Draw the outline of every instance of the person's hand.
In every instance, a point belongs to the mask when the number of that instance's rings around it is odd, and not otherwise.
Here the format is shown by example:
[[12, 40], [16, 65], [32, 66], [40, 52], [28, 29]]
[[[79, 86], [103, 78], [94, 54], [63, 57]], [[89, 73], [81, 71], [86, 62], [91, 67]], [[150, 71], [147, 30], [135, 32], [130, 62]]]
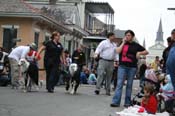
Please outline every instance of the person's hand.
[[115, 60], [114, 63], [114, 67], [118, 67], [118, 64]]
[[95, 60], [98, 60], [99, 59], [99, 55], [97, 54], [95, 54], [94, 57]]
[[80, 58], [78, 57], [74, 57], [75, 60], [78, 60]]
[[138, 59], [140, 59], [140, 52], [137, 52], [136, 57]]
[[67, 65], [67, 63], [64, 59], [63, 64], [66, 65]]
[[19, 66], [23, 64], [21, 63], [27, 61], [23, 58], [19, 60], [18, 64]]
[[126, 37], [124, 37], [122, 42], [125, 43], [126, 43]]

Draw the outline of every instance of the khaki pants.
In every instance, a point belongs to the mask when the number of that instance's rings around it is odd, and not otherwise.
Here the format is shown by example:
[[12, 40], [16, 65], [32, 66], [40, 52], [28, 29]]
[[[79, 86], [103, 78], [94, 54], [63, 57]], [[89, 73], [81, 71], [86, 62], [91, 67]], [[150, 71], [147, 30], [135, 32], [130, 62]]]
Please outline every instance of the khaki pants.
[[15, 59], [11, 58], [9, 58], [11, 71], [11, 83], [13, 87], [18, 87], [19, 85], [19, 70], [18, 63]]
[[109, 94], [110, 92], [111, 86], [111, 82], [113, 71], [114, 68], [113, 63], [112, 61], [106, 61], [102, 59], [99, 61], [98, 70], [98, 75], [96, 87], [96, 90], [100, 90], [101, 86], [101, 85], [103, 82], [104, 79], [106, 83], [106, 93]]

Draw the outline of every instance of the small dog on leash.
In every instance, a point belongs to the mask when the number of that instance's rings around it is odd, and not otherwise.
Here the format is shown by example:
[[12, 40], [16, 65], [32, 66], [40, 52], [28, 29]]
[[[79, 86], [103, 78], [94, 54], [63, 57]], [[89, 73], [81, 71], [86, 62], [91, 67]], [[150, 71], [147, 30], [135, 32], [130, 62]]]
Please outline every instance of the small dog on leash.
[[80, 83], [80, 72], [77, 64], [76, 63], [72, 63], [71, 65], [70, 63], [69, 70], [69, 76], [70, 76], [68, 80], [67, 79], [66, 87], [66, 91], [68, 91], [70, 87], [70, 83], [71, 85], [72, 90], [71, 90], [70, 94], [76, 94], [78, 88]]

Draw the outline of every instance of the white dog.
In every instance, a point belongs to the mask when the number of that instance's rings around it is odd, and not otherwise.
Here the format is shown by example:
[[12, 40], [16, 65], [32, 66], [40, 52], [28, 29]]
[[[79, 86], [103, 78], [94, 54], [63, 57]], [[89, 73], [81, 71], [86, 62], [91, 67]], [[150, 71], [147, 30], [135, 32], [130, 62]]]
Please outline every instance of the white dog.
[[[19, 82], [22, 89], [24, 89], [24, 92], [27, 88], [25, 87], [27, 87], [25, 83], [25, 79], [27, 78], [26, 73], [27, 75], [27, 71], [29, 67], [30, 63], [25, 59], [21, 59], [18, 64], [19, 66], [19, 68], [20, 72], [19, 70], [20, 77]], [[27, 85], [29, 86], [30, 79], [28, 80], [27, 81]]]

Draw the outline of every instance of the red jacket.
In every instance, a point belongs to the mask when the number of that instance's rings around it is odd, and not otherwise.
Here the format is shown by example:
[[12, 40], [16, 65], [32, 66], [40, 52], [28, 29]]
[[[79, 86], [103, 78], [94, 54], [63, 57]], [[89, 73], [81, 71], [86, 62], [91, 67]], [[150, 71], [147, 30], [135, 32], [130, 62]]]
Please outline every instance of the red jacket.
[[141, 106], [145, 108], [145, 110], [149, 113], [155, 114], [157, 110], [157, 103], [158, 105], [156, 97], [152, 95], [151, 95], [149, 99], [147, 104], [143, 104], [145, 103], [142, 101]]
[[[35, 57], [36, 59], [36, 60], [40, 60], [41, 58], [40, 54], [39, 56], [38, 53], [38, 52], [33, 50], [31, 51], [27, 54], [27, 60], [32, 61], [34, 61]], [[39, 57], [36, 58], [37, 55]]]

